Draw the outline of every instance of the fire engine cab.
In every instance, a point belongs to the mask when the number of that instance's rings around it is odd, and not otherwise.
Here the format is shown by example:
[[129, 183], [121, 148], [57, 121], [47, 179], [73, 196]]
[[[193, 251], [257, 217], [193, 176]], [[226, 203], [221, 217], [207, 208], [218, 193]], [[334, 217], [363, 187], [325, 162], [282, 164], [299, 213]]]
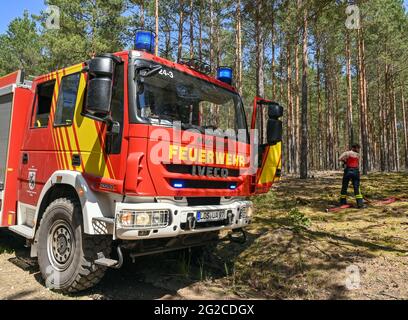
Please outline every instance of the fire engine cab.
[[107, 268], [119, 268], [123, 262], [123, 249], [134, 257], [203, 245], [218, 239], [221, 231], [244, 234], [243, 228], [250, 223], [253, 212], [250, 196], [267, 192], [280, 175], [283, 108], [278, 103], [255, 97], [249, 128], [241, 97], [232, 85], [232, 69], [220, 67], [216, 77], [210, 76], [211, 68], [201, 61], [189, 60], [174, 63], [153, 54], [154, 34], [147, 32], [137, 32], [134, 50], [96, 56], [88, 61], [25, 81], [21, 70], [0, 79], [0, 225], [26, 238], [31, 248], [31, 257], [37, 257], [42, 275], [48, 288], [64, 292], [74, 292], [86, 289], [98, 283]]

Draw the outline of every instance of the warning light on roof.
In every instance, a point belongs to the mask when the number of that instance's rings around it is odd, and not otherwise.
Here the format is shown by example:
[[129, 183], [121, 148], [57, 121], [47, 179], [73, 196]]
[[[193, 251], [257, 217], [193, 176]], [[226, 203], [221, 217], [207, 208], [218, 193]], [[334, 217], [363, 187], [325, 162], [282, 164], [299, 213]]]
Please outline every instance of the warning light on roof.
[[136, 32], [135, 41], [135, 49], [138, 50], [147, 51], [145, 52], [154, 53], [156, 34], [150, 31], [138, 31]]
[[226, 67], [219, 67], [217, 71], [217, 79], [221, 81], [230, 85], [232, 84], [233, 75], [233, 71], [232, 68]]

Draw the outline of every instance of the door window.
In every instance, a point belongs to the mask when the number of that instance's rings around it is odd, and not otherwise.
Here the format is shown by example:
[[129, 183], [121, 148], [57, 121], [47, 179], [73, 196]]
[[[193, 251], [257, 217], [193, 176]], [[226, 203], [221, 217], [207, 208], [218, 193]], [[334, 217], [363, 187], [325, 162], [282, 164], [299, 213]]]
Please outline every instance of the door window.
[[56, 80], [52, 80], [44, 83], [38, 84], [37, 89], [36, 105], [36, 110], [34, 120], [32, 126], [35, 128], [44, 128], [48, 127], [49, 117], [50, 114], [55, 84]]
[[62, 79], [55, 117], [54, 124], [55, 126], [59, 126], [72, 125], [73, 119], [77, 98], [78, 90], [80, 79], [80, 73], [76, 73], [63, 77]]

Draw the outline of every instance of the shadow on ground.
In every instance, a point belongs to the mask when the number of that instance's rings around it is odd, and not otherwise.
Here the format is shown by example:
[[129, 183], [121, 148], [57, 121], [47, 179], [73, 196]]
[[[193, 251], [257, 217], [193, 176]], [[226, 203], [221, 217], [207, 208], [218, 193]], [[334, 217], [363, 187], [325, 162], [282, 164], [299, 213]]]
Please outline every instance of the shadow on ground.
[[[340, 189], [341, 173], [330, 174], [305, 181], [293, 178], [285, 178], [274, 192], [255, 198], [257, 212], [252, 225], [248, 229], [248, 241], [244, 244], [221, 242], [200, 252], [174, 252], [136, 259], [134, 265], [128, 258], [121, 270], [108, 270], [104, 279], [93, 289], [65, 298], [118, 299], [190, 299], [206, 297], [215, 299], [230, 298], [303, 299], [341, 299], [378, 297], [381, 291], [381, 297], [407, 297], [406, 272], [398, 267], [405, 266], [408, 249], [408, 203], [398, 202], [388, 206], [372, 205], [361, 211], [352, 209], [334, 213], [326, 213], [325, 208], [336, 203]], [[374, 174], [362, 180], [364, 195], [371, 199], [382, 199], [391, 196], [404, 198], [408, 193], [408, 174]], [[15, 251], [15, 257], [8, 259], [25, 272], [32, 273], [37, 282], [43, 283], [35, 261], [28, 257], [29, 251], [22, 240], [0, 230], [0, 251]], [[351, 266], [360, 267], [361, 291], [352, 292], [346, 289], [347, 268]], [[398, 290], [383, 283], [389, 276], [392, 268], [392, 281], [397, 282]], [[30, 291], [24, 292], [11, 292], [9, 298], [23, 298]]]
[[[178, 251], [137, 258], [134, 263], [125, 254], [124, 266], [120, 270], [108, 269], [105, 276], [99, 284], [90, 290], [66, 296], [75, 299], [88, 298], [101, 300], [108, 299], [127, 299], [131, 300], [144, 299], [189, 299], [188, 294], [196, 294], [187, 292], [187, 296], [179, 293], [180, 290], [201, 282], [214, 282], [221, 278], [225, 277], [229, 266], [233, 264], [234, 255], [247, 249], [256, 238], [249, 234], [247, 244], [239, 245], [229, 242], [197, 249]], [[43, 286], [44, 284], [36, 259], [30, 258], [30, 249], [24, 247], [25, 241], [21, 238], [3, 229], [0, 233], [0, 244], [1, 252], [14, 253], [7, 261], [18, 267], [22, 272], [26, 272], [32, 275], [32, 279]], [[9, 294], [5, 299], [22, 299], [32, 293], [31, 289]], [[228, 257], [222, 257], [215, 247], [222, 247], [229, 251]], [[209, 287], [209, 298], [223, 298], [223, 294], [215, 290], [212, 295]], [[234, 254], [229, 249], [232, 245]]]

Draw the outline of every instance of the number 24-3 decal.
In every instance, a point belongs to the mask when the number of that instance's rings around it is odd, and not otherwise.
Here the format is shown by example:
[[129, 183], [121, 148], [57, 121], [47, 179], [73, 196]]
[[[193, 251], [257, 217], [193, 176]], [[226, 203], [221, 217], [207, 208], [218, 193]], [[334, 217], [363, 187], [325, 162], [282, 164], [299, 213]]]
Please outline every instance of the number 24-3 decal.
[[174, 79], [174, 75], [172, 71], [168, 71], [164, 69], [160, 70], [159, 74], [164, 75], [162, 76], [171, 77], [169, 78]]

